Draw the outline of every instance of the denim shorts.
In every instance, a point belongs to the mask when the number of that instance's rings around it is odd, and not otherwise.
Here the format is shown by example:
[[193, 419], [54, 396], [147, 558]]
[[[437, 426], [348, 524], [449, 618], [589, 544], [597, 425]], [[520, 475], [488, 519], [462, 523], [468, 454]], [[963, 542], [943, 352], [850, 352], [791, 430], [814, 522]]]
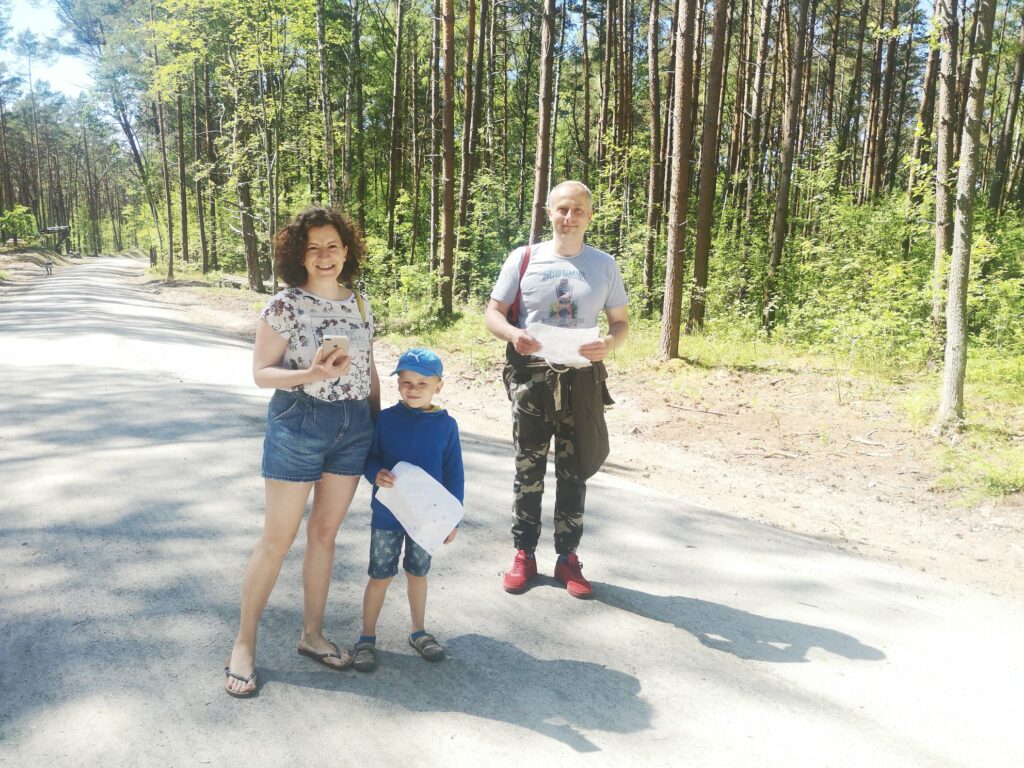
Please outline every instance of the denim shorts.
[[371, 528], [369, 576], [375, 579], [389, 579], [397, 574], [399, 558], [404, 540], [405, 552], [403, 567], [408, 575], [420, 577], [426, 576], [430, 569], [431, 557], [427, 552], [402, 530], [395, 531], [376, 528]]
[[345, 476], [358, 476], [363, 473], [373, 431], [368, 401], [364, 399], [328, 401], [313, 397], [303, 392], [277, 389], [270, 400], [262, 463], [263, 478], [292, 482], [316, 482], [326, 473]]

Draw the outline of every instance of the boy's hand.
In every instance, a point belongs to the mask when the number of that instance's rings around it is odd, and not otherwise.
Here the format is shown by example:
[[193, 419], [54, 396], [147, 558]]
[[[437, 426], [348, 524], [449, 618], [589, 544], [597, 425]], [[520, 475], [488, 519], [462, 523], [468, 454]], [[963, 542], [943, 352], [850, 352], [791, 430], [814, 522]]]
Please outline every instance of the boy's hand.
[[448, 544], [455, 540], [458, 532], [458, 528], [454, 528], [451, 532], [444, 540], [443, 544]]
[[395, 484], [396, 478], [388, 469], [383, 468], [378, 471], [375, 479], [375, 483], [378, 487], [387, 488], [393, 487]]

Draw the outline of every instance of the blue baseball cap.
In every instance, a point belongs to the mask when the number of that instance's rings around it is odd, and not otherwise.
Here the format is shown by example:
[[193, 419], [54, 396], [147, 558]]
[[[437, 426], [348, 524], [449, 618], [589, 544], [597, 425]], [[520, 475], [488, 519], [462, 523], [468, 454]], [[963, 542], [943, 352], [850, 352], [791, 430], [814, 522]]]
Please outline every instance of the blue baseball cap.
[[404, 370], [412, 371], [425, 376], [433, 376], [442, 377], [443, 365], [438, 355], [431, 350], [424, 348], [413, 348], [402, 353], [395, 368], [390, 375], [394, 375]]

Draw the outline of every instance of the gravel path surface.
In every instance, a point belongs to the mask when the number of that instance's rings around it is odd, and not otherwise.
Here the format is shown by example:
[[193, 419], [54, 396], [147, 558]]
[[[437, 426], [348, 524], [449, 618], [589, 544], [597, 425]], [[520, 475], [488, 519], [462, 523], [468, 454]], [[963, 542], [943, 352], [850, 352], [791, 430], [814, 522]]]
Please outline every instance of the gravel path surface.
[[[295, 653], [301, 616], [301, 538], [288, 558], [260, 628], [260, 696], [240, 702], [223, 694], [221, 669], [236, 625], [241, 572], [262, 523], [262, 483], [257, 475], [267, 393], [251, 385], [249, 344], [189, 322], [180, 310], [154, 302], [135, 282], [142, 263], [99, 258], [0, 299], [0, 357], [5, 363], [0, 432], [0, 766], [362, 765], [619, 766], [1020, 766], [1024, 759], [1017, 701], [1022, 674], [1018, 648], [1024, 621], [1020, 603], [835, 550], [813, 539], [718, 513], [617, 477], [600, 473], [591, 483], [582, 558], [596, 593], [592, 601], [574, 601], [547, 575], [521, 597], [502, 593], [499, 577], [513, 556], [507, 532], [511, 459], [507, 442], [466, 429], [467, 517], [459, 538], [434, 561], [427, 626], [450, 651], [443, 664], [425, 664], [406, 643], [407, 610], [400, 582], [393, 586], [379, 626], [381, 665], [373, 675], [329, 671]], [[356, 638], [369, 535], [368, 488], [363, 484], [341, 533], [326, 629], [329, 637], [350, 647]], [[554, 566], [548, 529], [538, 556], [543, 575]]]

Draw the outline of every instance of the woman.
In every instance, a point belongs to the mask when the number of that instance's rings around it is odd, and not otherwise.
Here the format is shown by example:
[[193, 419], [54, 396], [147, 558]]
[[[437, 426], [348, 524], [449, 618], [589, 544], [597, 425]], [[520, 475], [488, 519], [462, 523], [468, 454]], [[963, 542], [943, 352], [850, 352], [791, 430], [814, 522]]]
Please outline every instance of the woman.
[[[307, 547], [303, 564], [304, 620], [297, 651], [335, 670], [349, 666], [352, 657], [323, 636], [323, 618], [332, 573], [335, 539], [359, 482], [372, 436], [373, 422], [380, 408], [380, 389], [372, 352], [373, 319], [368, 303], [350, 287], [359, 273], [364, 247], [359, 231], [347, 217], [333, 210], [314, 208], [302, 213], [276, 236], [274, 257], [277, 274], [290, 286], [270, 299], [258, 321], [253, 360], [253, 375], [257, 386], [276, 388], [269, 407], [262, 466], [265, 483], [266, 511], [263, 533], [249, 561], [243, 580], [239, 631], [224, 673], [227, 694], [241, 698], [254, 696], [258, 689], [255, 659], [257, 625], [300, 524], [312, 488], [313, 507], [307, 524]], [[324, 336], [347, 336], [349, 348], [324, 352]]]

